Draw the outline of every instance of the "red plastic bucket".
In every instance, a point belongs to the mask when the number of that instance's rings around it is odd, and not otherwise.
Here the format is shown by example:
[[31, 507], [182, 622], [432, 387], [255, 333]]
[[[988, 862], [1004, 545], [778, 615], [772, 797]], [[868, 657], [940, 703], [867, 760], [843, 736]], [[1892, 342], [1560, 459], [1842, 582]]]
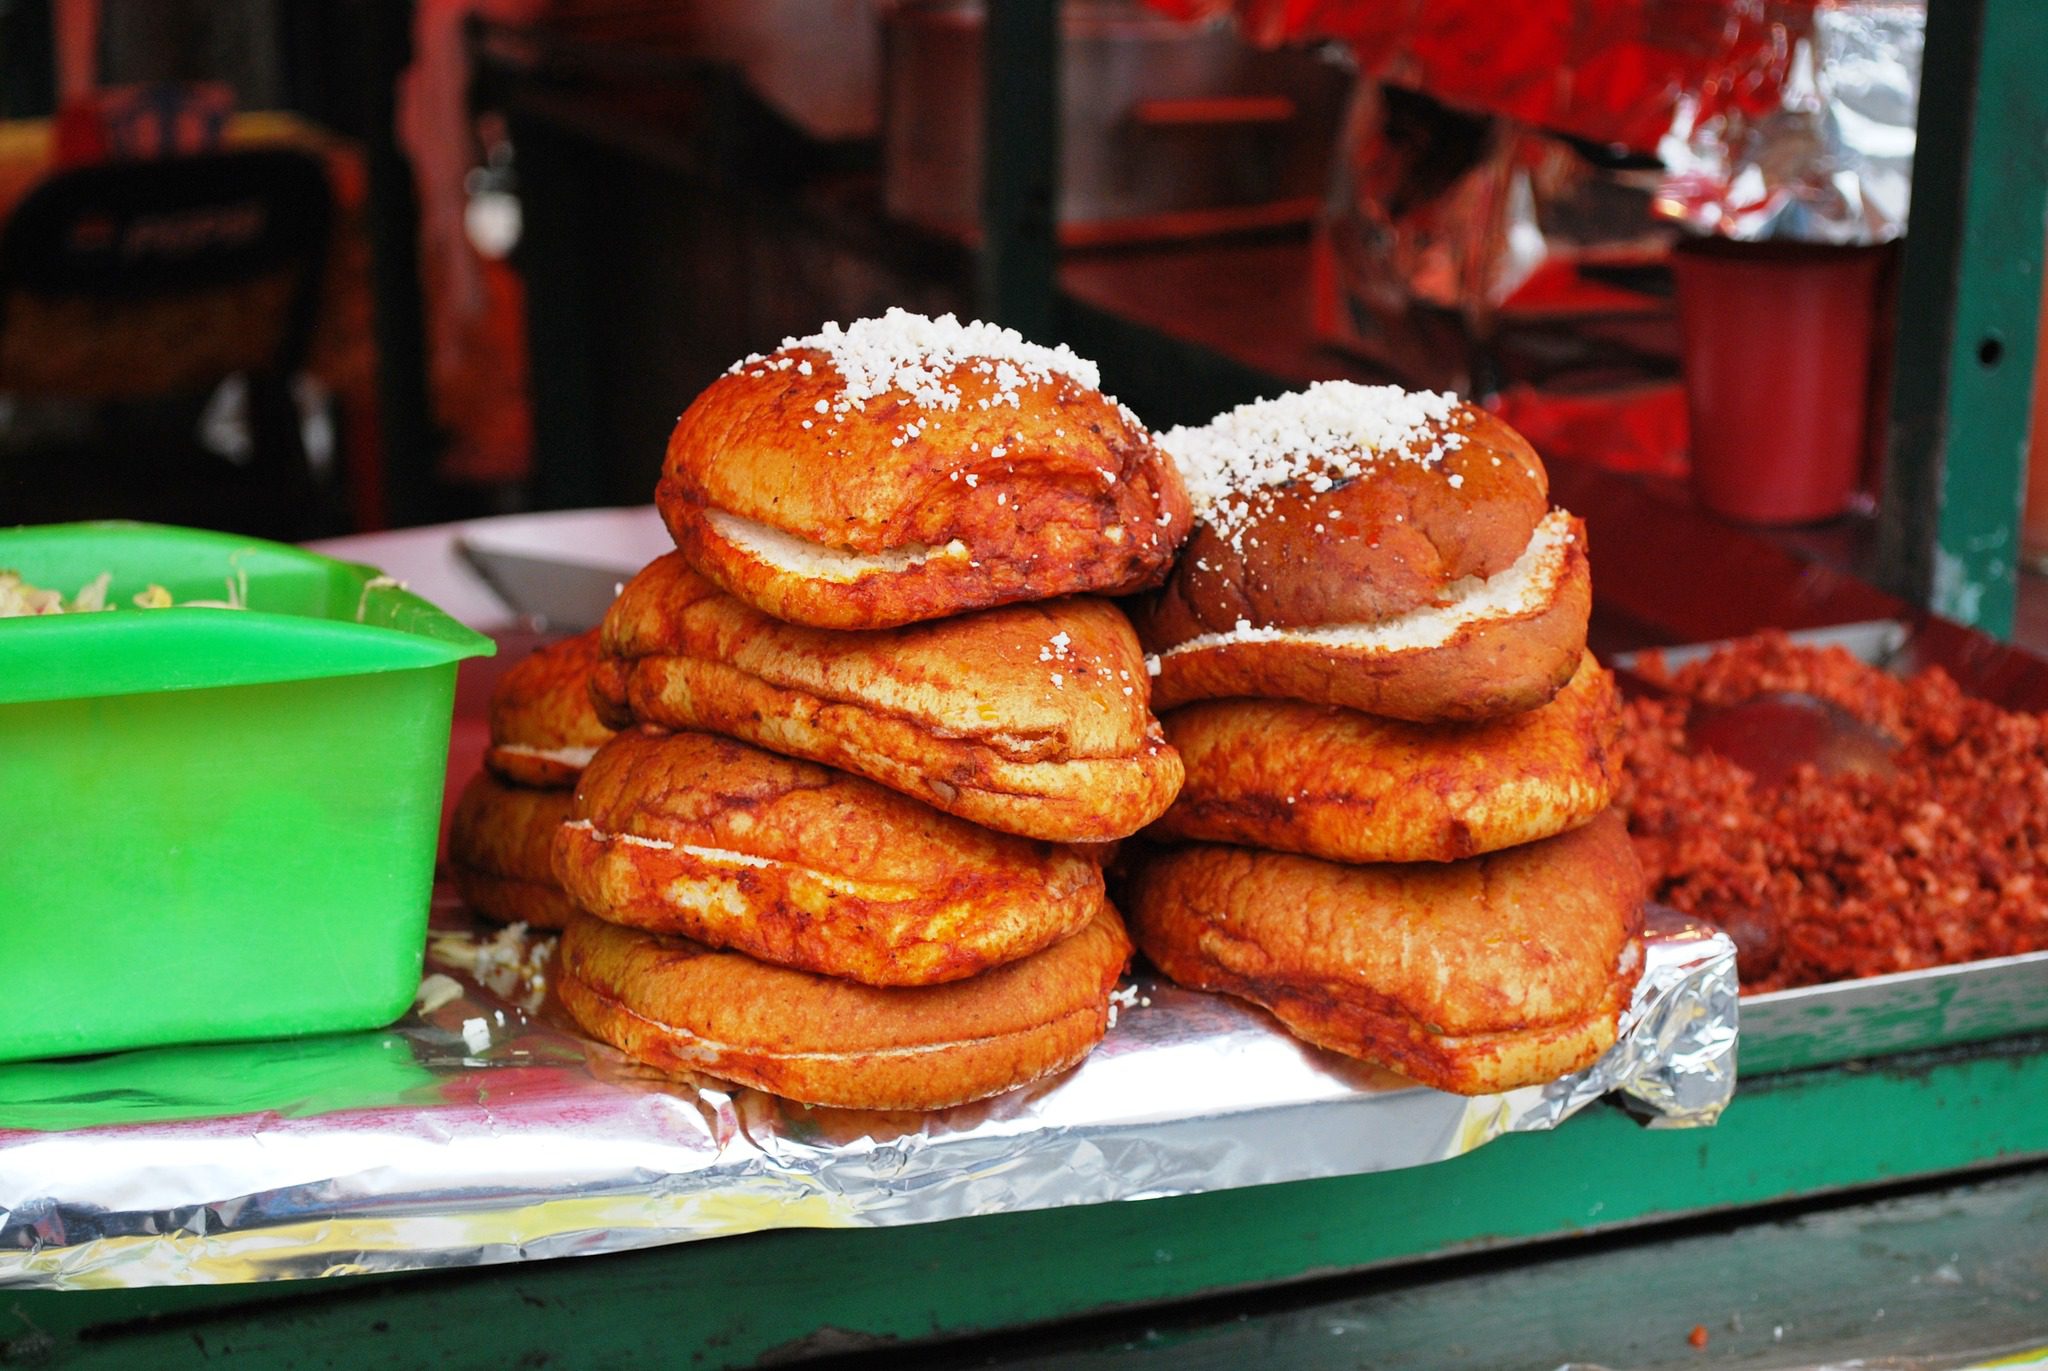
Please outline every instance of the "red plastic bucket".
[[1798, 524], [1828, 519], [1846, 511], [1857, 489], [1866, 448], [1872, 365], [1879, 319], [1878, 285], [1886, 248], [1706, 241], [1684, 243], [1673, 255], [1691, 436], [1693, 490], [1702, 504], [1721, 515], [1753, 524]]

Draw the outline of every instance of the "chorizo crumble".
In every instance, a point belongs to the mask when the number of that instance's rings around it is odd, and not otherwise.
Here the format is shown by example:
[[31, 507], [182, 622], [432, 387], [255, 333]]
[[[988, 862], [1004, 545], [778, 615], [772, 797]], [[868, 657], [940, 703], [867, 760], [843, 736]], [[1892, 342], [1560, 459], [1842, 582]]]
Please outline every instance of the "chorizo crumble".
[[[2048, 949], [2048, 716], [2014, 713], [1965, 695], [1939, 667], [1902, 679], [1861, 662], [1841, 648], [1802, 648], [1775, 632], [1737, 643], [1707, 659], [1670, 670], [1658, 654], [1644, 654], [1635, 671], [1671, 693], [1626, 705], [1626, 771], [1620, 797], [1656, 900], [1721, 924], [1735, 938], [1743, 990], [1757, 992]], [[1821, 774], [1807, 765], [1769, 787], [1730, 760], [1688, 746], [1687, 721], [1694, 704], [1719, 708], [1772, 692], [1800, 692], [1823, 700], [1899, 741], [1890, 774]]]

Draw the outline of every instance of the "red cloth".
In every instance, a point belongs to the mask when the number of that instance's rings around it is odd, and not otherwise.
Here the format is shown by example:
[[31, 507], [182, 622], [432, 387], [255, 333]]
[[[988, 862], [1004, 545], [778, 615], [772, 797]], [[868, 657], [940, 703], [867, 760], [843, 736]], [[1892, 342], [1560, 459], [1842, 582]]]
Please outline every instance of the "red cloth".
[[1648, 152], [1669, 128], [1680, 95], [1695, 91], [1710, 107], [1761, 110], [1776, 107], [1792, 49], [1790, 38], [1809, 23], [1815, 0], [1417, 0], [1148, 0], [1158, 10], [1187, 19], [1234, 13], [1243, 32], [1257, 43], [1339, 40], [1352, 46], [1364, 76], [1424, 93], [1459, 108], [1509, 116], [1538, 127]]
[[1588, 463], [1613, 471], [1656, 475], [1682, 479], [1689, 473], [1687, 412], [1683, 388], [1678, 382], [1607, 391], [1580, 393], [1543, 392], [1527, 386], [1513, 386], [1493, 399], [1488, 406], [1522, 434], [1546, 458]]

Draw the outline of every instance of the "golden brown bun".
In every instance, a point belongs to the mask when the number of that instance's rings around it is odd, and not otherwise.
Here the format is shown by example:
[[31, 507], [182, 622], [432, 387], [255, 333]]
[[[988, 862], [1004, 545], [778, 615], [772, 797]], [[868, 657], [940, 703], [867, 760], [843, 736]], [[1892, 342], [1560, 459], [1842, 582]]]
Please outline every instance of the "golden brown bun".
[[858, 778], [706, 733], [619, 733], [591, 762], [576, 792], [575, 817], [557, 836], [553, 871], [577, 905], [606, 919], [736, 949], [767, 962], [878, 985], [918, 985], [960, 979], [1030, 954], [1083, 927], [1104, 900], [1100, 868], [1068, 848], [988, 831]]
[[492, 692], [489, 714], [491, 745], [484, 763], [504, 779], [527, 786], [573, 786], [587, 756], [611, 736], [611, 731], [598, 718], [587, 691], [590, 674], [598, 659], [598, 633], [595, 629], [541, 648], [510, 669]]
[[[928, 406], [899, 391], [866, 399], [863, 409], [843, 406], [843, 383], [827, 352], [798, 346], [745, 366], [713, 383], [683, 414], [671, 436], [656, 501], [685, 558], [714, 583], [779, 619], [817, 627], [855, 629], [891, 627], [986, 607], [1084, 592], [1125, 593], [1158, 584], [1190, 526], [1189, 504], [1177, 472], [1143, 427], [1116, 404], [1062, 373], [1006, 392], [974, 362], [956, 366], [939, 378], [960, 394], [955, 410]], [[841, 580], [767, 559], [740, 543], [714, 513], [777, 531], [820, 550], [882, 555], [905, 549], [939, 550], [926, 560]]]
[[1305, 627], [1384, 620], [1438, 603], [1451, 585], [1467, 577], [1489, 577], [1513, 564], [1549, 508], [1547, 473], [1523, 436], [1485, 410], [1460, 404], [1447, 421], [1430, 424], [1415, 446], [1440, 443], [1444, 434], [1459, 435], [1461, 446], [1428, 463], [1388, 457], [1319, 493], [1303, 480], [1252, 493], [1247, 514], [1224, 531], [1199, 521], [1163, 592], [1149, 605], [1143, 625], [1148, 646], [1160, 649], [1246, 621], [1261, 627]]
[[1554, 563], [1537, 569], [1528, 601], [1460, 624], [1427, 645], [1358, 644], [1306, 629], [1271, 638], [1222, 635], [1222, 640], [1200, 639], [1160, 653], [1160, 672], [1154, 683], [1154, 706], [1163, 711], [1194, 700], [1235, 696], [1297, 699], [1417, 722], [1476, 721], [1536, 708], [1554, 696], [1572, 676], [1584, 652], [1592, 592], [1582, 523], [1568, 518], [1569, 540], [1556, 543]]
[[602, 714], [623, 726], [635, 719], [671, 729], [714, 731], [861, 775], [988, 828], [1060, 842], [1100, 842], [1129, 835], [1163, 812], [1180, 784], [1180, 763], [1147, 708], [1149, 684], [1136, 636], [1119, 610], [1105, 601], [1081, 598], [1005, 607], [901, 629], [846, 632], [788, 626], [712, 586], [672, 553], [652, 563], [627, 586], [604, 621], [605, 652], [592, 686]]
[[505, 924], [524, 924], [535, 928], [560, 929], [580, 913], [557, 884], [496, 875], [457, 864], [451, 866], [451, 877], [457, 893], [468, 908], [495, 922]]
[[1081, 930], [1042, 951], [967, 980], [941, 986], [883, 989], [769, 965], [692, 942], [580, 918], [563, 934], [556, 985], [562, 1003], [586, 1031], [659, 1070], [703, 1072], [804, 1103], [858, 1109], [938, 1109], [1010, 1090], [1075, 1065], [1106, 1032], [1108, 999], [1129, 957], [1130, 944], [1117, 914], [1105, 902]]
[[1194, 988], [1224, 991], [1266, 1006], [1293, 1032], [1313, 1043], [1396, 1070], [1428, 1086], [1479, 1095], [1548, 1081], [1592, 1063], [1612, 1042], [1640, 971], [1643, 880], [1621, 818], [1611, 814], [1545, 841], [1451, 864], [1341, 865], [1298, 856], [1208, 845], [1158, 851], [1140, 866], [1130, 894], [1131, 927], [1141, 949], [1173, 980]]
[[1419, 724], [1387, 720], [1341, 708], [1288, 701], [1236, 699], [1199, 703], [1168, 714], [1164, 725], [1187, 766], [1187, 780], [1175, 804], [1150, 832], [1153, 836], [1244, 844], [1347, 862], [1450, 861], [1542, 839], [1583, 824], [1609, 806], [1619, 774], [1619, 702], [1612, 676], [1587, 654], [1567, 687], [1540, 708], [1477, 724]]
[[449, 867], [458, 892], [471, 909], [501, 922], [560, 928], [575, 910], [551, 874], [551, 855], [556, 828], [571, 817], [572, 792], [566, 788], [540, 789], [507, 784], [484, 770], [473, 777], [458, 800], [449, 831]]

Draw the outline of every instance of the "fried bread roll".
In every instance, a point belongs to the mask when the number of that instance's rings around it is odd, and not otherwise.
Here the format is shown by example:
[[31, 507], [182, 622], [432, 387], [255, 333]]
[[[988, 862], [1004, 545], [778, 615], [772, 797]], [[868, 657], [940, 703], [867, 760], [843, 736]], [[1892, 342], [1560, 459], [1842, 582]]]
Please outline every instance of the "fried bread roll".
[[556, 829], [571, 817], [572, 791], [566, 788], [536, 788], [507, 784], [487, 770], [475, 774], [458, 800], [449, 831], [449, 867], [458, 893], [468, 906], [495, 921], [561, 928], [576, 911], [553, 877], [551, 858]]
[[1448, 396], [1330, 381], [1279, 399], [1240, 407], [1200, 429], [1175, 429], [1161, 438], [1182, 467], [1195, 501], [1198, 525], [1167, 586], [1138, 615], [1140, 636], [1161, 661], [1154, 702], [1163, 710], [1194, 699], [1240, 695], [1295, 698], [1415, 721], [1474, 720], [1536, 707], [1556, 693], [1577, 667], [1591, 606], [1582, 526], [1562, 511], [1548, 511], [1547, 475], [1526, 441], [1496, 418]]
[[777, 967], [687, 941], [579, 917], [562, 936], [556, 982], [562, 1004], [585, 1030], [641, 1061], [668, 1071], [699, 1071], [804, 1103], [860, 1109], [938, 1109], [1000, 1093], [1078, 1064], [1106, 1032], [1109, 1000], [1131, 952], [1117, 913], [1104, 902], [1080, 930], [1043, 950], [970, 979], [937, 986], [883, 989]]
[[484, 763], [502, 779], [526, 786], [572, 786], [595, 750], [611, 736], [611, 730], [598, 720], [589, 696], [588, 681], [598, 658], [598, 633], [595, 629], [538, 649], [503, 675], [492, 694], [489, 711], [491, 744]]
[[1643, 881], [1622, 820], [1611, 812], [1559, 837], [1452, 864], [1344, 865], [1244, 848], [1204, 845], [1158, 851], [1139, 866], [1127, 906], [1138, 945], [1165, 974], [1186, 987], [1227, 992], [1266, 1006], [1296, 1035], [1321, 1046], [1387, 1067], [1429, 1086], [1480, 1095], [1548, 1081], [1592, 1063], [1611, 1044], [1642, 967], [1641, 920]]
[[575, 904], [609, 921], [685, 936], [784, 966], [886, 986], [921, 985], [964, 978], [1037, 951], [1082, 927], [1103, 902], [1100, 867], [1068, 848], [992, 832], [852, 776], [706, 733], [656, 734], [620, 733], [595, 756], [576, 791], [574, 818], [558, 832], [552, 868]]
[[1013, 331], [895, 311], [785, 344], [773, 355], [746, 359], [705, 390], [681, 417], [670, 439], [656, 501], [686, 560], [713, 582], [778, 619], [816, 627], [855, 629], [891, 627], [986, 607], [1081, 592], [1124, 593], [1159, 583], [1190, 524], [1187, 497], [1176, 470], [1135, 417], [1099, 392], [1097, 368], [1066, 350], [1027, 343]]
[[627, 586], [604, 621], [604, 652], [591, 687], [604, 717], [622, 728], [636, 720], [672, 729], [713, 731], [855, 773], [987, 827], [1055, 842], [1099, 842], [1127, 836], [1162, 813], [1180, 784], [1181, 766], [1148, 709], [1148, 680], [1137, 638], [1120, 611], [1103, 600], [1077, 598], [1001, 608], [893, 630], [846, 632], [788, 626], [709, 584], [673, 553], [650, 564]]
[[1566, 689], [1537, 709], [1474, 724], [1414, 724], [1301, 701], [1237, 699], [1200, 702], [1169, 713], [1163, 723], [1186, 764], [1187, 779], [1171, 810], [1150, 830], [1156, 836], [1243, 844], [1346, 862], [1452, 861], [1549, 837], [1591, 820], [1611, 802], [1619, 779], [1619, 699], [1611, 675], [1587, 654]]

